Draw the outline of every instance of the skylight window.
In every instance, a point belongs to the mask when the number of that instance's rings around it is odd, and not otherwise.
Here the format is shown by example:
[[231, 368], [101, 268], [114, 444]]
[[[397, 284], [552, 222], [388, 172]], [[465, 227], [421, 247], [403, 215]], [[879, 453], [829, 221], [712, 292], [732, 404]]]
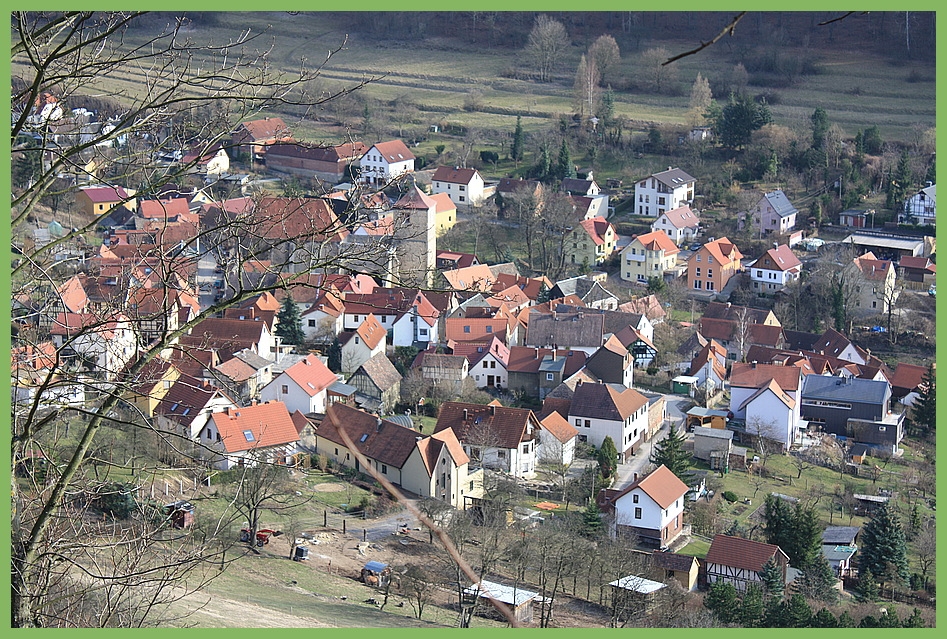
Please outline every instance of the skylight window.
[[255, 437], [252, 431], [250, 430], [245, 430], [244, 429], [243, 434], [247, 442], [253, 442], [255, 441]]
[[366, 433], [362, 435], [359, 441], [361, 442], [359, 443], [364, 443], [367, 439], [368, 438], [368, 434]]
[[171, 407], [171, 412], [173, 412], [177, 409], [179, 405], [178, 403], [174, 403]]

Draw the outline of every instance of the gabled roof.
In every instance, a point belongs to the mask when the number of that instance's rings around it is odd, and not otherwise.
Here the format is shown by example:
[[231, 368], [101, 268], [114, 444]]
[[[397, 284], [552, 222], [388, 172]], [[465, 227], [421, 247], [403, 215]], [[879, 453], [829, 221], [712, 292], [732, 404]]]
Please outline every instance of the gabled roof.
[[713, 539], [705, 560], [706, 563], [712, 563], [757, 572], [761, 571], [765, 563], [772, 557], [778, 553], [785, 555], [778, 546], [749, 540], [742, 538], [718, 534]]
[[377, 143], [370, 148], [369, 153], [373, 148], [390, 163], [396, 163], [415, 159], [414, 155], [402, 141], [397, 139], [385, 142]]
[[648, 404], [648, 399], [635, 389], [627, 389], [616, 384], [590, 383], [582, 383], [575, 387], [570, 410], [570, 415], [614, 421], [624, 421], [635, 412]]
[[651, 556], [653, 565], [664, 570], [670, 570], [680, 572], [688, 572], [693, 568], [697, 558], [693, 556], [658, 550], [653, 551]]
[[873, 253], [869, 252], [862, 256], [854, 258], [853, 263], [865, 279], [872, 281], [884, 281], [894, 269], [893, 263], [889, 260], [882, 260], [876, 259]]
[[591, 238], [596, 245], [600, 245], [605, 243], [605, 237], [610, 229], [614, 235], [614, 226], [601, 216], [597, 216], [592, 218], [581, 220], [580, 225]]
[[795, 401], [784, 392], [779, 386], [775, 379], [770, 379], [768, 383], [761, 385], [759, 389], [745, 400], [738, 408], [741, 412], [750, 404], [759, 397], [767, 393], [771, 393], [788, 408], [791, 410], [795, 407]]
[[425, 464], [426, 470], [429, 476], [433, 476], [436, 470], [436, 462], [441, 452], [445, 447], [456, 465], [460, 466], [470, 461], [463, 448], [452, 429], [445, 429], [417, 442], [417, 446], [421, 453], [421, 457]]
[[483, 342], [490, 339], [494, 336], [501, 336], [505, 340], [508, 327], [507, 319], [501, 318], [454, 317], [445, 319], [444, 334], [444, 339], [450, 342]]
[[894, 372], [890, 381], [892, 388], [900, 391], [902, 395], [916, 389], [924, 383], [924, 379], [928, 371], [928, 367], [903, 363], [899, 362]]
[[315, 396], [324, 391], [330, 386], [337, 381], [335, 374], [315, 355], [310, 354], [295, 364], [286, 369], [283, 373], [289, 377], [298, 386], [311, 397]]
[[189, 375], [182, 374], [172, 384], [158, 404], [154, 413], [182, 424], [191, 424], [208, 405], [215, 396], [227, 397], [222, 391], [208, 382], [196, 378]]
[[927, 270], [931, 273], [936, 273], [936, 264], [931, 261], [929, 257], [917, 256], [902, 256], [898, 262], [898, 266], [905, 269]]
[[587, 359], [586, 352], [561, 349], [557, 350], [522, 346], [515, 346], [510, 348], [510, 354], [507, 366], [508, 372], [517, 373], [537, 373], [545, 358], [554, 354], [558, 357], [567, 359], [563, 372], [563, 376], [570, 376], [583, 367]]
[[381, 324], [374, 314], [369, 314], [358, 327], [355, 332], [363, 341], [369, 349], [375, 349], [387, 336], [387, 331]]
[[521, 442], [530, 440], [533, 436], [528, 433], [528, 426], [539, 427], [539, 422], [531, 410], [493, 405], [484, 405], [459, 402], [445, 402], [440, 409], [434, 431], [436, 433], [451, 428], [460, 442], [467, 442], [472, 439], [480, 439], [480, 433], [488, 433], [491, 444], [500, 448], [509, 449], [517, 448]]
[[449, 211], [456, 211], [456, 206], [451, 199], [449, 193], [439, 193], [430, 195], [429, 198], [435, 202], [435, 213], [441, 213]]
[[742, 254], [733, 242], [724, 237], [704, 244], [701, 249], [691, 256], [689, 262], [695, 260], [696, 255], [703, 253], [709, 253], [716, 261], [720, 265], [726, 265], [732, 262], [737, 262], [744, 258]]
[[229, 408], [224, 412], [215, 413], [210, 416], [221, 437], [221, 442], [226, 452], [230, 453], [283, 446], [297, 442], [299, 436], [294, 422], [285, 404], [276, 400], [239, 408]]
[[432, 177], [432, 181], [439, 181], [457, 184], [469, 185], [475, 176], [479, 174], [476, 169], [470, 168], [439, 166], [435, 171]]
[[317, 429], [317, 435], [334, 443], [347, 446], [339, 432], [344, 430], [356, 448], [367, 457], [401, 469], [417, 445], [418, 432], [341, 403], [333, 403], [327, 408], [325, 417]]
[[419, 355], [424, 355], [419, 365], [423, 368], [433, 369], [436, 372], [455, 372], [464, 370], [465, 366], [469, 366], [466, 356], [427, 352], [422, 351]]
[[268, 239], [283, 240], [292, 239], [298, 243], [317, 241], [340, 241], [348, 235], [348, 230], [342, 225], [329, 204], [325, 200], [312, 198], [262, 197], [253, 209], [251, 225], [247, 232]]
[[618, 310], [622, 312], [641, 314], [653, 321], [666, 317], [667, 313], [657, 296], [652, 294], [646, 296], [635, 298], [618, 306]]
[[267, 145], [267, 158], [278, 161], [280, 157], [299, 158], [336, 164], [350, 162], [364, 155], [368, 148], [364, 143], [356, 141], [337, 145], [327, 146], [322, 144], [301, 142], [283, 142]]
[[782, 326], [772, 326], [760, 324], [750, 324], [747, 328], [747, 336], [749, 344], [755, 344], [776, 347], [784, 341]]
[[563, 415], [556, 411], [552, 411], [541, 420], [542, 427], [560, 442], [565, 443], [575, 438], [580, 432], [572, 426]]
[[631, 484], [609, 500], [615, 503], [625, 495], [637, 489], [641, 490], [663, 509], [667, 509], [677, 500], [683, 497], [689, 490], [688, 486], [665, 466], [663, 464], [648, 475]]
[[705, 338], [721, 341], [729, 341], [733, 339], [736, 328], [736, 322], [731, 320], [702, 317], [697, 322], [698, 333]]
[[123, 187], [95, 186], [93, 187], [86, 187], [80, 188], [80, 192], [86, 196], [94, 203], [110, 203], [122, 201], [130, 197]]
[[457, 268], [462, 268], [473, 265], [474, 263], [478, 261], [476, 255], [469, 253], [463, 253], [454, 251], [436, 250], [436, 260], [442, 260], [446, 262], [453, 262]]
[[471, 369], [488, 355], [493, 357], [501, 363], [504, 367], [508, 364], [510, 353], [510, 348], [495, 334], [489, 342], [457, 342], [453, 349], [453, 354], [465, 356], [468, 360]]
[[799, 390], [801, 373], [799, 369], [793, 366], [782, 366], [770, 364], [736, 362], [731, 366], [730, 387], [758, 388], [774, 379], [783, 391], [790, 392]]
[[807, 400], [815, 399], [820, 400], [861, 403], [866, 404], [883, 405], [890, 396], [890, 387], [887, 381], [879, 381], [867, 379], [847, 377], [849, 378], [815, 375], [805, 376], [802, 387], [802, 397]]
[[766, 199], [780, 217], [785, 217], [799, 212], [792, 204], [782, 190], [778, 190], [764, 194], [763, 199]]
[[699, 226], [699, 217], [692, 211], [688, 205], [673, 209], [662, 214], [672, 226], [678, 229], [691, 228], [695, 228]]
[[597, 348], [602, 345], [604, 334], [604, 316], [596, 313], [584, 313], [580, 312], [563, 314], [554, 312], [553, 314], [534, 313], [530, 315], [526, 336], [525, 344], [531, 346], [558, 346], [566, 348], [592, 347]]
[[784, 272], [800, 268], [801, 262], [798, 257], [794, 254], [788, 245], [784, 244], [770, 249], [754, 262], [753, 268], [767, 270]]
[[437, 206], [437, 201], [430, 196], [426, 194], [414, 183], [402, 197], [396, 201], [393, 208], [400, 209], [431, 210], [432, 209], [436, 210]]
[[752, 324], [763, 324], [770, 320], [776, 320], [777, 326], [779, 323], [772, 311], [768, 310], [736, 305], [730, 303], [716, 302], [708, 302], [702, 315], [702, 318], [723, 319], [734, 321], [740, 320], [742, 315], [745, 313], [746, 321]]
[[270, 118], [266, 118], [242, 122], [238, 125], [234, 133], [241, 130], [247, 133], [253, 141], [283, 138], [291, 138], [291, 132], [285, 123], [282, 118], [276, 117]]
[[380, 352], [376, 354], [362, 364], [349, 379], [360, 373], [365, 374], [383, 393], [403, 379], [401, 375], [385, 354]]
[[528, 180], [521, 178], [501, 178], [498, 183], [497, 192], [502, 193], [511, 193], [525, 188], [531, 191], [541, 188], [541, 183], [537, 180]]
[[645, 250], [656, 251], [663, 251], [665, 256], [677, 254], [680, 250], [662, 229], [648, 233], [636, 236], [632, 239], [632, 244], [639, 243]]
[[489, 291], [493, 286], [496, 279], [488, 265], [484, 264], [478, 264], [467, 267], [442, 271], [442, 275], [453, 289], [471, 291]]
[[833, 357], [837, 357], [845, 351], [848, 347], [852, 346], [852, 342], [843, 334], [832, 328], [828, 328], [819, 339], [814, 342], [811, 350]]
[[562, 191], [578, 195], [587, 195], [590, 189], [596, 184], [594, 180], [588, 179], [571, 178], [567, 177], [562, 179], [560, 186]]
[[345, 314], [352, 315], [373, 314], [377, 316], [388, 315], [393, 315], [396, 323], [407, 313], [416, 311], [418, 317], [430, 326], [435, 324], [440, 314], [428, 298], [426, 294], [419, 289], [402, 287], [378, 288], [371, 293], [347, 293], [344, 297]]
[[75, 313], [83, 312], [90, 301], [83, 285], [83, 280], [77, 274], [68, 280], [59, 287], [58, 292], [63, 305], [67, 311]]

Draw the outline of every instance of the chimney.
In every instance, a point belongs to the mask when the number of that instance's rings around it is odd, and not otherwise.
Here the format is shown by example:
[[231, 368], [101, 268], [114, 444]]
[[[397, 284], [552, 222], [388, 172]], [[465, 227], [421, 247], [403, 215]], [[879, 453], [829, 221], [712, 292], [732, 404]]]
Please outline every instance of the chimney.
[[751, 363], [753, 369], [756, 369], [757, 365], [758, 362], [754, 360]]
[[637, 482], [638, 480], [638, 473], [636, 472], [634, 473], [633, 474], [633, 482]]
[[382, 428], [383, 424], [383, 422], [381, 418], [377, 418], [376, 423], [376, 432], [380, 432]]
[[463, 409], [463, 421], [467, 421], [468, 420], [469, 412], [467, 408]]

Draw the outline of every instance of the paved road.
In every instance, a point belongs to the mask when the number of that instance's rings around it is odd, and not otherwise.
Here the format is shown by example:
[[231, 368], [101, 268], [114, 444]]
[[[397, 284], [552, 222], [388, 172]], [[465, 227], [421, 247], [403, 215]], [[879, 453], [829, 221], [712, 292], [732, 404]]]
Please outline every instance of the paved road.
[[666, 418], [665, 422], [649, 442], [645, 443], [631, 459], [624, 463], [620, 463], [616, 472], [616, 478], [612, 488], [621, 489], [634, 482], [635, 474], [642, 475], [650, 463], [650, 459], [654, 445], [668, 435], [670, 423], [678, 427], [682, 424], [684, 415], [680, 407], [692, 402], [688, 399], [673, 395], [665, 395], [666, 401]]

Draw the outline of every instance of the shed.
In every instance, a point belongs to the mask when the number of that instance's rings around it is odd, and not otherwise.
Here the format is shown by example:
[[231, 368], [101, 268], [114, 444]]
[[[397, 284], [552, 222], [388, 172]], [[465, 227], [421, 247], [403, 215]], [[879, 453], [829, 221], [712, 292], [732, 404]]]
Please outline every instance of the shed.
[[699, 382], [698, 378], [694, 376], [681, 375], [671, 379], [671, 389], [673, 394], [686, 394], [692, 397], [694, 396], [695, 389]]
[[362, 569], [360, 578], [366, 585], [380, 587], [386, 587], [390, 581], [391, 570], [388, 564], [376, 561], [368, 561]]
[[623, 608], [629, 612], [642, 612], [646, 614], [651, 611], [655, 603], [655, 593], [666, 587], [666, 584], [648, 579], [635, 575], [630, 575], [608, 583], [618, 601], [625, 600]]
[[194, 524], [195, 518], [195, 507], [189, 502], [185, 500], [179, 500], [164, 506], [164, 513], [168, 516], [168, 520], [173, 528], [187, 528]]
[[726, 429], [726, 425], [731, 415], [728, 411], [717, 410], [696, 406], [687, 411], [687, 429], [691, 430], [697, 427], [708, 427], [714, 429]]
[[[465, 589], [464, 594], [468, 596], [476, 596], [487, 599], [493, 598], [509, 606], [518, 622], [529, 624], [533, 619], [533, 605], [538, 593], [520, 588], [501, 584], [485, 580]], [[496, 612], [493, 606], [489, 605], [486, 610]]]
[[693, 429], [694, 433], [694, 449], [693, 456], [698, 459], [710, 462], [712, 469], [723, 469], [729, 466], [729, 456], [732, 450], [733, 431], [723, 430], [698, 426]]

